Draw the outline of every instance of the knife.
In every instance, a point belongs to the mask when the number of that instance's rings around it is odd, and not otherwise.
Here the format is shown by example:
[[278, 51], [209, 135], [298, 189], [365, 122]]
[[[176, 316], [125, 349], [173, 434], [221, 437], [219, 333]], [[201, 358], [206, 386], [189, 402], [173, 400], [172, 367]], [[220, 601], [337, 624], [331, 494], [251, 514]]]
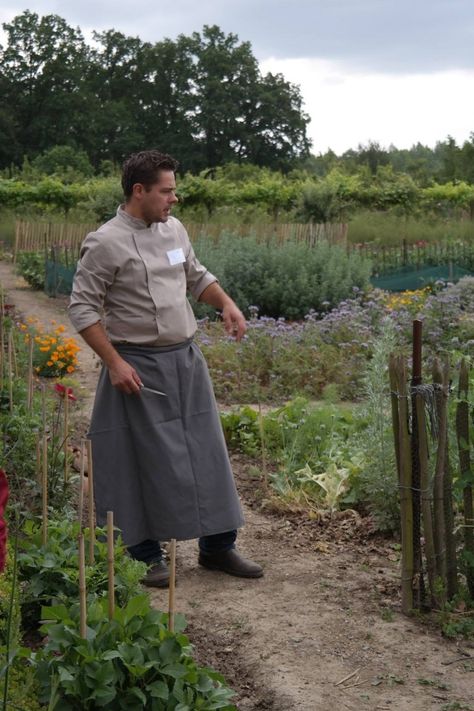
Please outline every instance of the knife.
[[153, 389], [142, 384], [140, 387], [141, 387], [141, 390], [155, 394], [162, 396], [168, 397], [168, 395], [164, 392]]

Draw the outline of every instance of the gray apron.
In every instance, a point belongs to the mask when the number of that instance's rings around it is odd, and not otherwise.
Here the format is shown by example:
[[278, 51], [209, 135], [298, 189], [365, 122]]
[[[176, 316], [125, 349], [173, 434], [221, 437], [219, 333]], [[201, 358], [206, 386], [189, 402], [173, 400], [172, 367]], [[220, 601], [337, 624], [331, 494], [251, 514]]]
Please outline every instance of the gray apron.
[[147, 540], [190, 539], [235, 529], [243, 525], [243, 516], [229, 460], [207, 366], [200, 350], [191, 340], [178, 345], [166, 347], [145, 347], [121, 344], [116, 347], [121, 356], [133, 366], [146, 386], [167, 393], [165, 397], [143, 390], [139, 395], [126, 395], [111, 385], [107, 368], [103, 368], [99, 379], [89, 435], [92, 441], [95, 499], [97, 524], [104, 527], [108, 511], [114, 511], [114, 523], [121, 530], [124, 543], [128, 546]]

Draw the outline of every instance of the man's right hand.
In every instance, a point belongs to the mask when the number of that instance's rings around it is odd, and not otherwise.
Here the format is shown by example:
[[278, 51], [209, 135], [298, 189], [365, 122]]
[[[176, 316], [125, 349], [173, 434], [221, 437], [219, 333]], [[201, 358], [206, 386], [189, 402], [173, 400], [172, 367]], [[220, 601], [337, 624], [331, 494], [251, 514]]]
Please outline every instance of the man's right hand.
[[122, 358], [118, 358], [114, 360], [113, 365], [108, 367], [109, 376], [112, 385], [121, 391], [127, 394], [138, 394], [142, 386], [142, 382], [136, 370], [127, 362]]
[[80, 332], [81, 335], [89, 346], [93, 349], [102, 360], [108, 370], [111, 383], [114, 387], [127, 394], [139, 394], [142, 384], [140, 377], [133, 367], [121, 357], [117, 351], [108, 339], [100, 320]]

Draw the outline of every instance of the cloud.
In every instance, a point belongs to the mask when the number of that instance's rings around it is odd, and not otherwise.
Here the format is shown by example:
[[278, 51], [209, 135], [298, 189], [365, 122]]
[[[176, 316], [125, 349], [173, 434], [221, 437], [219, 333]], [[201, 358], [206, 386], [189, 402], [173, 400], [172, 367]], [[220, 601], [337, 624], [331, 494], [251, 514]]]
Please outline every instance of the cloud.
[[[61, 15], [71, 24], [80, 26], [84, 30], [115, 28], [128, 35], [137, 35], [145, 40], [155, 42], [167, 36], [173, 38], [182, 33], [187, 34], [201, 30], [204, 24], [218, 24], [226, 33], [235, 32], [242, 41], [250, 41], [257, 57], [262, 60], [272, 56], [279, 58], [317, 58], [340, 62], [353, 69], [386, 73], [439, 71], [453, 69], [474, 68], [474, 8], [472, 0], [295, 0], [200, 0], [176, 0], [165, 7], [154, 2], [139, 8], [128, 0], [82, 0], [81, 4], [73, 0], [30, 0], [29, 9], [40, 14], [53, 13]], [[1, 14], [8, 19], [23, 11], [23, 6], [11, 0]]]
[[460, 143], [465, 142], [473, 130], [474, 94], [466, 88], [474, 84], [474, 70], [461, 70], [441, 72], [397, 75], [378, 73], [348, 72], [345, 66], [328, 61], [299, 59], [281, 60], [273, 58], [261, 63], [262, 72], [281, 72], [290, 81], [299, 85], [305, 100], [305, 109], [312, 118], [308, 133], [313, 141], [313, 153], [325, 152], [329, 147], [338, 154], [373, 140], [386, 147], [393, 144], [399, 148], [408, 148], [419, 142], [431, 146], [451, 135]]

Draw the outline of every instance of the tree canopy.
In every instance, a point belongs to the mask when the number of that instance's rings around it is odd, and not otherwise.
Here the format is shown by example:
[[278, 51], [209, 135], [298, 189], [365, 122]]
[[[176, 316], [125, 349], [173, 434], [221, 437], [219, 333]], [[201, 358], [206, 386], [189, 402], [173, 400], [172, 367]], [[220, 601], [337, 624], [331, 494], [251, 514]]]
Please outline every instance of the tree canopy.
[[21, 164], [26, 156], [31, 160], [58, 145], [84, 151], [95, 168], [104, 160], [119, 162], [132, 151], [154, 147], [173, 154], [180, 160], [183, 171], [196, 171], [234, 161], [287, 170], [300, 158], [308, 156], [310, 144], [305, 132], [310, 118], [305, 114], [299, 88], [277, 74], [262, 75], [249, 43], [240, 41], [236, 34], [226, 34], [216, 26], [208, 26], [190, 36], [180, 35], [176, 40], [164, 39], [152, 44], [114, 30], [94, 33], [93, 46], [87, 44], [79, 28], [72, 28], [58, 15], [40, 16], [28, 10], [3, 25], [7, 38], [6, 46], [0, 49], [0, 168]]

